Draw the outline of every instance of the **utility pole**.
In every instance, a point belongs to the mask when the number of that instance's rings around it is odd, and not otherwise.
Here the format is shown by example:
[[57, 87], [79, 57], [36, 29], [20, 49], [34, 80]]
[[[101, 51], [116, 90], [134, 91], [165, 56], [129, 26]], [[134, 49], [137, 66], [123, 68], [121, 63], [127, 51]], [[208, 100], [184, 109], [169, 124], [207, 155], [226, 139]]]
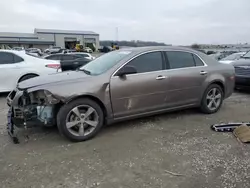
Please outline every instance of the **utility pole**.
[[116, 41], [120, 40], [119, 39], [119, 31], [117, 26], [116, 28]]

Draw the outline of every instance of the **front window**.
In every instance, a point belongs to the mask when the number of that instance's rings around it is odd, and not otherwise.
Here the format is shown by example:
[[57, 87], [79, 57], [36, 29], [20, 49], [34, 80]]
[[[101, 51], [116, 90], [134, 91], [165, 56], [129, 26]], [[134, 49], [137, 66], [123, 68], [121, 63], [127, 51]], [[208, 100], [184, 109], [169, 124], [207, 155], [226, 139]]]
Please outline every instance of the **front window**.
[[134, 66], [137, 71], [137, 73], [153, 72], [156, 71], [163, 70], [163, 62], [161, 52], [149, 52], [151, 53], [144, 54], [137, 57], [128, 63], [126, 66]]
[[111, 52], [101, 56], [85, 65], [79, 69], [89, 73], [91, 75], [99, 75], [107, 71], [118, 63], [124, 58], [132, 52], [130, 51], [115, 51]]

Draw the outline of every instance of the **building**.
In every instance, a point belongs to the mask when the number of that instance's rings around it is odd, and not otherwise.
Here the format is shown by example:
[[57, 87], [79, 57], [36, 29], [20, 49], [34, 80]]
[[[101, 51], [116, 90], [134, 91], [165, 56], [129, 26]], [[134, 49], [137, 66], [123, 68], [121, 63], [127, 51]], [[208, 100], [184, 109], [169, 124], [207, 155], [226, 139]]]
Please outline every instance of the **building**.
[[67, 48], [69, 49], [74, 47], [76, 43], [83, 44], [81, 45], [88, 46], [92, 46], [96, 47], [97, 50], [100, 46], [99, 41], [99, 34], [96, 33], [91, 31], [83, 31], [63, 30], [41, 29], [40, 29], [35, 28], [34, 33], [16, 33], [4, 32], [0, 32], [0, 45], [3, 44], [11, 46], [9, 47], [22, 46], [28, 48], [35, 47], [33, 48], [45, 49], [49, 47], [50, 46], [58, 46], [63, 48]]

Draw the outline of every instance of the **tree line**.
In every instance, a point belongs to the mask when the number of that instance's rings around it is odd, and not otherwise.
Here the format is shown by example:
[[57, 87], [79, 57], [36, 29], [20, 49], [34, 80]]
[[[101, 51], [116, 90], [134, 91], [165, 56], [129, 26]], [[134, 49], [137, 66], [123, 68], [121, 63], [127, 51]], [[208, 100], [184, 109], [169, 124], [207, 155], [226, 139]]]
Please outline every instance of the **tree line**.
[[104, 41], [100, 41], [100, 45], [103, 46], [111, 46], [112, 43], [115, 43], [120, 46], [136, 47], [151, 46], [165, 46], [168, 44], [156, 42], [150, 41], [138, 41], [140, 40], [132, 41], [118, 41], [106, 40]]

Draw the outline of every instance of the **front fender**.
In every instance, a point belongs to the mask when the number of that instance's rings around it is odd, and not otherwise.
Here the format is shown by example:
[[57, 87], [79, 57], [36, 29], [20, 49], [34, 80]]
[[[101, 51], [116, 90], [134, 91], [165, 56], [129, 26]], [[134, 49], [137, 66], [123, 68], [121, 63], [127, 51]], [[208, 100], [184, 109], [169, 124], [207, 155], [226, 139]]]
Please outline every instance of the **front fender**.
[[81, 83], [74, 83], [65, 85], [59, 84], [54, 84], [44, 85], [28, 89], [28, 92], [33, 92], [39, 90], [46, 90], [53, 94], [54, 97], [58, 99], [63, 103], [66, 104], [77, 98], [85, 97], [89, 97], [97, 100], [102, 103], [105, 108], [106, 108], [107, 114], [112, 114], [112, 108], [111, 104], [110, 97], [109, 83], [105, 83], [101, 85], [98, 87], [94, 87], [93, 88], [91, 84], [89, 84], [84, 87], [83, 88]]

